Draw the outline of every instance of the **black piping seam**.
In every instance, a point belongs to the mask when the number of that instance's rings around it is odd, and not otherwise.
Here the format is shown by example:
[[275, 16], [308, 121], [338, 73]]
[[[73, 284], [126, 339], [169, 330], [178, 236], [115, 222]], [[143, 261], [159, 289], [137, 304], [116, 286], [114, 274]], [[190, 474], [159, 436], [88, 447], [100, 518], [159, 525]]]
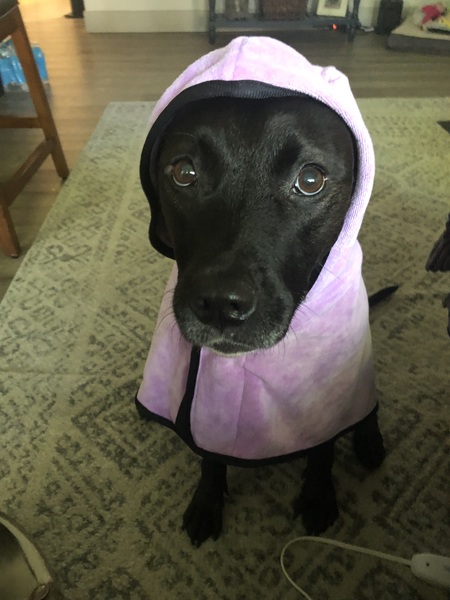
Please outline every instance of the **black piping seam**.
[[193, 399], [194, 398], [201, 353], [201, 347], [192, 346], [189, 368], [185, 391], [183, 398], [178, 411], [174, 426], [176, 431], [185, 442], [191, 447], [196, 447], [196, 445], [192, 435], [190, 424], [190, 417]]

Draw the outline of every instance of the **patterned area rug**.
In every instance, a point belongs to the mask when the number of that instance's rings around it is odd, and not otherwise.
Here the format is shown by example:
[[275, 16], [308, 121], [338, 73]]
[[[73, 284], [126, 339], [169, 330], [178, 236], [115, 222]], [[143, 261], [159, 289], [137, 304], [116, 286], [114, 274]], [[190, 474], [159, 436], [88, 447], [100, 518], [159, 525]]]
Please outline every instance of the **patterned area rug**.
[[[292, 599], [300, 597], [282, 575], [278, 558], [287, 541], [304, 533], [301, 523], [291, 519], [291, 502], [298, 491], [303, 462], [252, 470], [230, 469], [223, 537], [194, 550], [180, 526], [182, 514], [197, 481], [199, 459], [173, 434], [161, 426], [140, 421], [133, 404], [170, 262], [157, 256], [147, 241], [148, 208], [138, 181], [139, 156], [151, 107], [149, 103], [111, 103], [107, 108], [0, 306], [0, 508], [22, 523], [42, 546], [66, 597], [71, 600], [145, 600], [186, 599], [207, 600]], [[418, 551], [448, 554], [450, 534], [448, 509], [449, 475], [449, 383], [450, 345], [441, 298], [450, 291], [449, 277], [426, 273], [423, 266], [448, 214], [448, 163], [450, 136], [437, 122], [449, 120], [450, 101], [443, 99], [364, 99], [359, 102], [374, 140], [378, 163], [375, 191], [360, 236], [365, 256], [365, 276], [369, 293], [387, 284], [402, 284], [395, 296], [372, 313], [374, 348], [377, 363], [381, 424], [389, 455], [380, 470], [369, 475], [355, 462], [348, 439], [339, 440], [334, 471], [341, 516], [326, 536], [409, 558]], [[291, 546], [286, 560], [289, 573], [316, 600], [444, 600], [446, 593], [414, 578], [407, 567], [313, 544]]]

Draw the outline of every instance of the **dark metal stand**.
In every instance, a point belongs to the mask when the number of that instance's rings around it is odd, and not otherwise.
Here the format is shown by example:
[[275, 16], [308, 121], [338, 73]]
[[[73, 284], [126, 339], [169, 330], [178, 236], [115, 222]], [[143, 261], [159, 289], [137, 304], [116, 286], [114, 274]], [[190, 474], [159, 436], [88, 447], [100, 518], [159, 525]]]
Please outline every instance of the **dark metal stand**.
[[227, 32], [244, 30], [249, 31], [264, 31], [270, 30], [274, 31], [279, 30], [290, 31], [312, 29], [321, 29], [330, 28], [333, 26], [345, 28], [349, 42], [353, 42], [357, 31], [361, 26], [359, 19], [359, 10], [360, 0], [354, 0], [352, 12], [348, 11], [346, 17], [341, 17], [308, 15], [304, 18], [300, 20], [271, 20], [265, 19], [262, 15], [256, 14], [250, 18], [238, 20], [231, 20], [227, 19], [221, 14], [216, 14], [216, 0], [209, 0], [209, 28], [208, 35], [210, 44], [214, 44], [216, 40], [216, 32], [219, 31]]

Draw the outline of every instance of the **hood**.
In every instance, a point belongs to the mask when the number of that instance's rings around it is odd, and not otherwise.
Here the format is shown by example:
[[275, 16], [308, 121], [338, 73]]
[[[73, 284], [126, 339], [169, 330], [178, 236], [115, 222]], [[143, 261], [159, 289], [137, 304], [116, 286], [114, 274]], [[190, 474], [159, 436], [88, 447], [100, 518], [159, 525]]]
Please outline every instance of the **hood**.
[[165, 129], [179, 108], [196, 100], [223, 96], [255, 99], [301, 95], [314, 98], [330, 107], [344, 120], [353, 134], [357, 154], [355, 183], [352, 202], [342, 230], [333, 250], [345, 249], [355, 243], [372, 190], [375, 168], [373, 146], [346, 76], [331, 66], [324, 67], [313, 65], [303, 56], [286, 44], [268, 37], [237, 37], [224, 48], [215, 50], [202, 57], [187, 68], [165, 92], [157, 103], [151, 117], [151, 126], [142, 151], [140, 166], [141, 183], [151, 207], [150, 240], [157, 251], [166, 256], [174, 258], [172, 249], [163, 242], [157, 234], [161, 212], [155, 177], [158, 142]]

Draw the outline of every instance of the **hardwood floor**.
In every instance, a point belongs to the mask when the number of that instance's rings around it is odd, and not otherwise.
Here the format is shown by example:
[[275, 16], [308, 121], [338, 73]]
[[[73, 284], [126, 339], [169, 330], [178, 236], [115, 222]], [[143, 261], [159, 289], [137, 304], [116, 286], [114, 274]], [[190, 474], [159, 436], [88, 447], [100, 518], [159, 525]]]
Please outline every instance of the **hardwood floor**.
[[[107, 104], [112, 101], [156, 100], [183, 68], [212, 48], [208, 43], [206, 33], [120, 34], [87, 34], [83, 21], [63, 18], [70, 9], [69, 0], [21, 0], [21, 11], [31, 40], [38, 43], [45, 53], [50, 80], [50, 100], [69, 166], [73, 166]], [[450, 57], [394, 52], [385, 48], [386, 38], [372, 33], [360, 33], [352, 44], [348, 43], [344, 34], [338, 32], [300, 31], [296, 33], [275, 33], [276, 37], [292, 45], [314, 63], [333, 64], [348, 75], [356, 97], [425, 97], [450, 95], [448, 76], [450, 69]], [[6, 291], [58, 193], [61, 184], [54, 170], [51, 160], [47, 160], [12, 206], [12, 215], [22, 247], [22, 257], [14, 259], [0, 255], [0, 300]], [[36, 138], [36, 131], [2, 131], [0, 135], [0, 176], [2, 180], [10, 174]], [[8, 92], [0, 101], [0, 112], [19, 110], [25, 112], [31, 109], [26, 94]], [[231, 38], [231, 34], [218, 34], [216, 47], [226, 44]]]

